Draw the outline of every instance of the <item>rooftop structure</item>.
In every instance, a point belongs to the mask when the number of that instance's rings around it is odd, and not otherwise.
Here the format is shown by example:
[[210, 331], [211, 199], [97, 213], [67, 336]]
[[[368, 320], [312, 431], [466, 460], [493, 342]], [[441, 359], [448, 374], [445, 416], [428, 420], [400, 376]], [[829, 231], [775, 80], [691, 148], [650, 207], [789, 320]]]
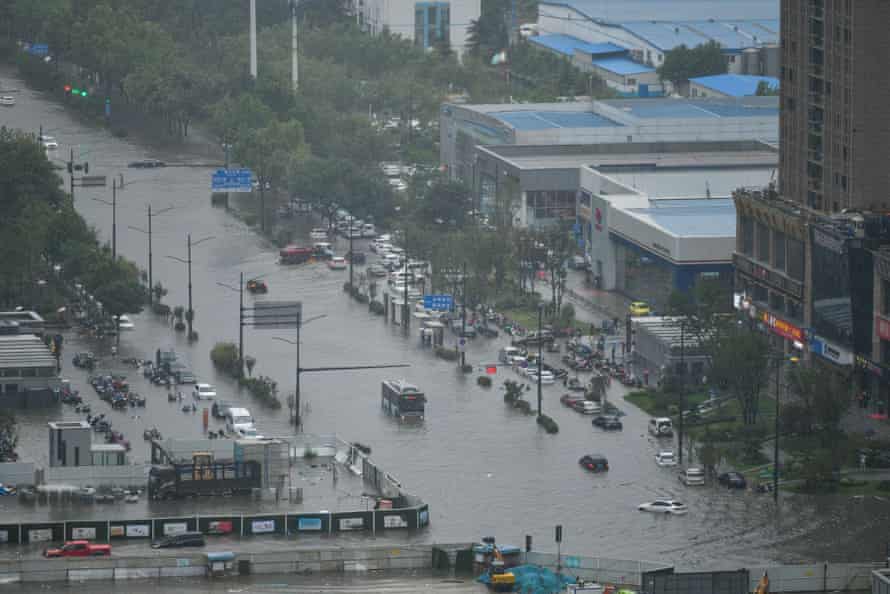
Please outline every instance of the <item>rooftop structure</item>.
[[778, 97], [746, 97], [737, 99], [620, 99], [586, 102], [529, 104], [463, 105], [443, 104], [440, 115], [440, 158], [453, 177], [472, 181], [475, 146], [522, 145], [568, 146], [625, 143], [740, 141], [755, 141], [778, 144]]
[[721, 74], [723, 75], [703, 76], [690, 79], [690, 97], [709, 97], [726, 98], [755, 96], [761, 83], [766, 83], [769, 90], [777, 90], [779, 86], [779, 80], [773, 77], [732, 74]]
[[576, 50], [591, 54], [595, 56], [613, 54], [622, 54], [627, 52], [626, 48], [610, 43], [604, 43], [592, 44], [572, 36], [559, 34], [552, 34], [550, 35], [540, 35], [528, 38], [528, 41], [535, 45], [555, 52], [571, 58]]
[[54, 371], [56, 367], [56, 360], [51, 351], [41, 339], [34, 335], [27, 334], [0, 336], [0, 370], [15, 369], [44, 369], [49, 368]]
[[693, 47], [711, 42], [719, 44], [726, 55], [729, 72], [751, 74], [778, 74], [778, 64], [776, 59], [771, 60], [766, 69], [760, 61], [754, 61], [752, 57], [742, 60], [739, 55], [751, 49], [777, 46], [779, 41], [779, 0], [747, 0], [743, 2], [733, 2], [722, 0], [542, 0], [539, 5], [538, 30], [542, 35], [568, 35], [590, 44], [611, 43], [628, 50], [634, 60], [656, 66], [662, 65], [666, 52], [682, 45]]

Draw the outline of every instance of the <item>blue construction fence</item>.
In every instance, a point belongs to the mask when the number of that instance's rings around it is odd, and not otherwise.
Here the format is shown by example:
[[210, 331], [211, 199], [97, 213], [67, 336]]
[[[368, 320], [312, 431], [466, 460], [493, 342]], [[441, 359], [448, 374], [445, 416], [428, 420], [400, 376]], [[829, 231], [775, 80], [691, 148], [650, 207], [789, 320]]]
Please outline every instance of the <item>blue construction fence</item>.
[[0, 523], [0, 544], [21, 545], [45, 542], [59, 542], [67, 540], [90, 540], [100, 542], [111, 542], [134, 539], [153, 540], [178, 533], [195, 531], [209, 534], [260, 537], [268, 535], [295, 536], [302, 534], [327, 534], [364, 532], [375, 534], [391, 530], [419, 531], [429, 525], [429, 508], [426, 503], [410, 508], [336, 512], [261, 514], [251, 515], [209, 515], [139, 519], [115, 520]]

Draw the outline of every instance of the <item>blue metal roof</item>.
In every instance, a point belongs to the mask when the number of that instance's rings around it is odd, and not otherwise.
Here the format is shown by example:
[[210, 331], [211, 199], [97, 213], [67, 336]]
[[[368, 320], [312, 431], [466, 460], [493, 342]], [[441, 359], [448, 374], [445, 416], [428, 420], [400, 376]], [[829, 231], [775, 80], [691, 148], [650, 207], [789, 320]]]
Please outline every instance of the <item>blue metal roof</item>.
[[591, 112], [559, 112], [537, 111], [507, 111], [503, 112], [492, 112], [488, 114], [519, 130], [539, 130], [563, 128], [591, 128], [617, 126], [621, 126], [622, 124]]
[[773, 89], [778, 88], [779, 84], [779, 80], [772, 77], [731, 74], [721, 74], [723, 75], [703, 76], [690, 79], [690, 81], [723, 94], [733, 97], [754, 96], [760, 83], [765, 82]]
[[644, 73], [655, 72], [655, 68], [635, 62], [629, 58], [619, 57], [609, 58], [594, 59], [593, 64], [598, 67], [611, 72], [621, 75], [639, 74]]
[[540, 0], [540, 6], [546, 9], [547, 4], [568, 7], [592, 20], [610, 23], [626, 21], [645, 21], [671, 19], [689, 20], [702, 19], [726, 20], [741, 19], [780, 19], [779, 0]]
[[778, 102], [765, 106], [746, 105], [726, 100], [702, 99], [698, 100], [682, 99], [636, 99], [634, 100], [610, 100], [603, 103], [616, 107], [634, 117], [642, 119], [669, 118], [688, 119], [733, 117], [778, 117]]
[[697, 101], [693, 100], [689, 101], [690, 105], [702, 110], [710, 113], [717, 117], [778, 117], [779, 113], [778, 103], [770, 106], [758, 106], [727, 103], [717, 103], [705, 99]]
[[710, 40], [716, 41], [725, 50], [739, 50], [757, 45], [752, 36], [745, 34], [744, 30], [726, 22], [708, 21], [686, 22], [682, 25], [691, 30], [704, 35]]
[[606, 43], [592, 44], [572, 36], [560, 34], [549, 34], [547, 35], [541, 35], [528, 38], [531, 43], [541, 46], [569, 57], [573, 56], [576, 49], [589, 54], [596, 55], [619, 53], [627, 53], [627, 49], [621, 47], [611, 43]]
[[694, 47], [707, 43], [709, 38], [700, 33], [693, 31], [681, 23], [677, 23], [670, 21], [660, 22], [624, 22], [621, 26], [649, 44], [663, 51], [667, 51], [680, 46]]
[[653, 201], [649, 208], [638, 208], [626, 209], [631, 213], [660, 227], [675, 236], [686, 237], [704, 236], [709, 237], [734, 237], [736, 233], [736, 210], [732, 199], [686, 199], [682, 200], [665, 200]]

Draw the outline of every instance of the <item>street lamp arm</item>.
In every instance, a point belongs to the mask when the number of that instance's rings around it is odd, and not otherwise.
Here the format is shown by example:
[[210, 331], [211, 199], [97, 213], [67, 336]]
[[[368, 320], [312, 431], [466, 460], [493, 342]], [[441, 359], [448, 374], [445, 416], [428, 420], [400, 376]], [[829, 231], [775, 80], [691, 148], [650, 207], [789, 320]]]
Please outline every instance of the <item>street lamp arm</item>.
[[92, 200], [102, 203], [109, 206], [114, 206], [114, 205], [111, 201], [107, 201], [103, 199], [93, 197]]
[[184, 264], [188, 264], [191, 263], [187, 260], [179, 258], [179, 257], [167, 255], [166, 257]]
[[172, 210], [176, 208], [173, 204], [163, 209], [153, 212], [152, 215], [153, 217], [156, 216], [163, 214]]
[[199, 240], [191, 242], [191, 246], [194, 247], [199, 244], [208, 241], [212, 239], [215, 239], [215, 236], [208, 236]]
[[139, 227], [131, 226], [133, 225], [128, 225], [128, 229], [143, 233], [144, 234], [149, 235], [148, 231], [145, 230]]
[[277, 340], [283, 342], [293, 345], [299, 344], [295, 341], [281, 337], [272, 337], [273, 340]]
[[225, 283], [217, 282], [216, 284], [220, 286], [231, 290], [235, 292], [240, 292], [240, 289], [234, 287]]

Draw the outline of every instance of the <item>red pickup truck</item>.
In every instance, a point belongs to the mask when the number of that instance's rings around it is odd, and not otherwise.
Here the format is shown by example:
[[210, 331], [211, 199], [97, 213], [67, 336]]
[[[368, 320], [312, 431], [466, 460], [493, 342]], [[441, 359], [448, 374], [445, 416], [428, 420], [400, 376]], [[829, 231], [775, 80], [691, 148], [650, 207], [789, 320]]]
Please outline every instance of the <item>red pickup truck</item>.
[[48, 548], [44, 550], [44, 556], [48, 558], [65, 557], [109, 556], [111, 553], [111, 546], [107, 544], [93, 544], [85, 540], [67, 541], [63, 546], [55, 548]]

